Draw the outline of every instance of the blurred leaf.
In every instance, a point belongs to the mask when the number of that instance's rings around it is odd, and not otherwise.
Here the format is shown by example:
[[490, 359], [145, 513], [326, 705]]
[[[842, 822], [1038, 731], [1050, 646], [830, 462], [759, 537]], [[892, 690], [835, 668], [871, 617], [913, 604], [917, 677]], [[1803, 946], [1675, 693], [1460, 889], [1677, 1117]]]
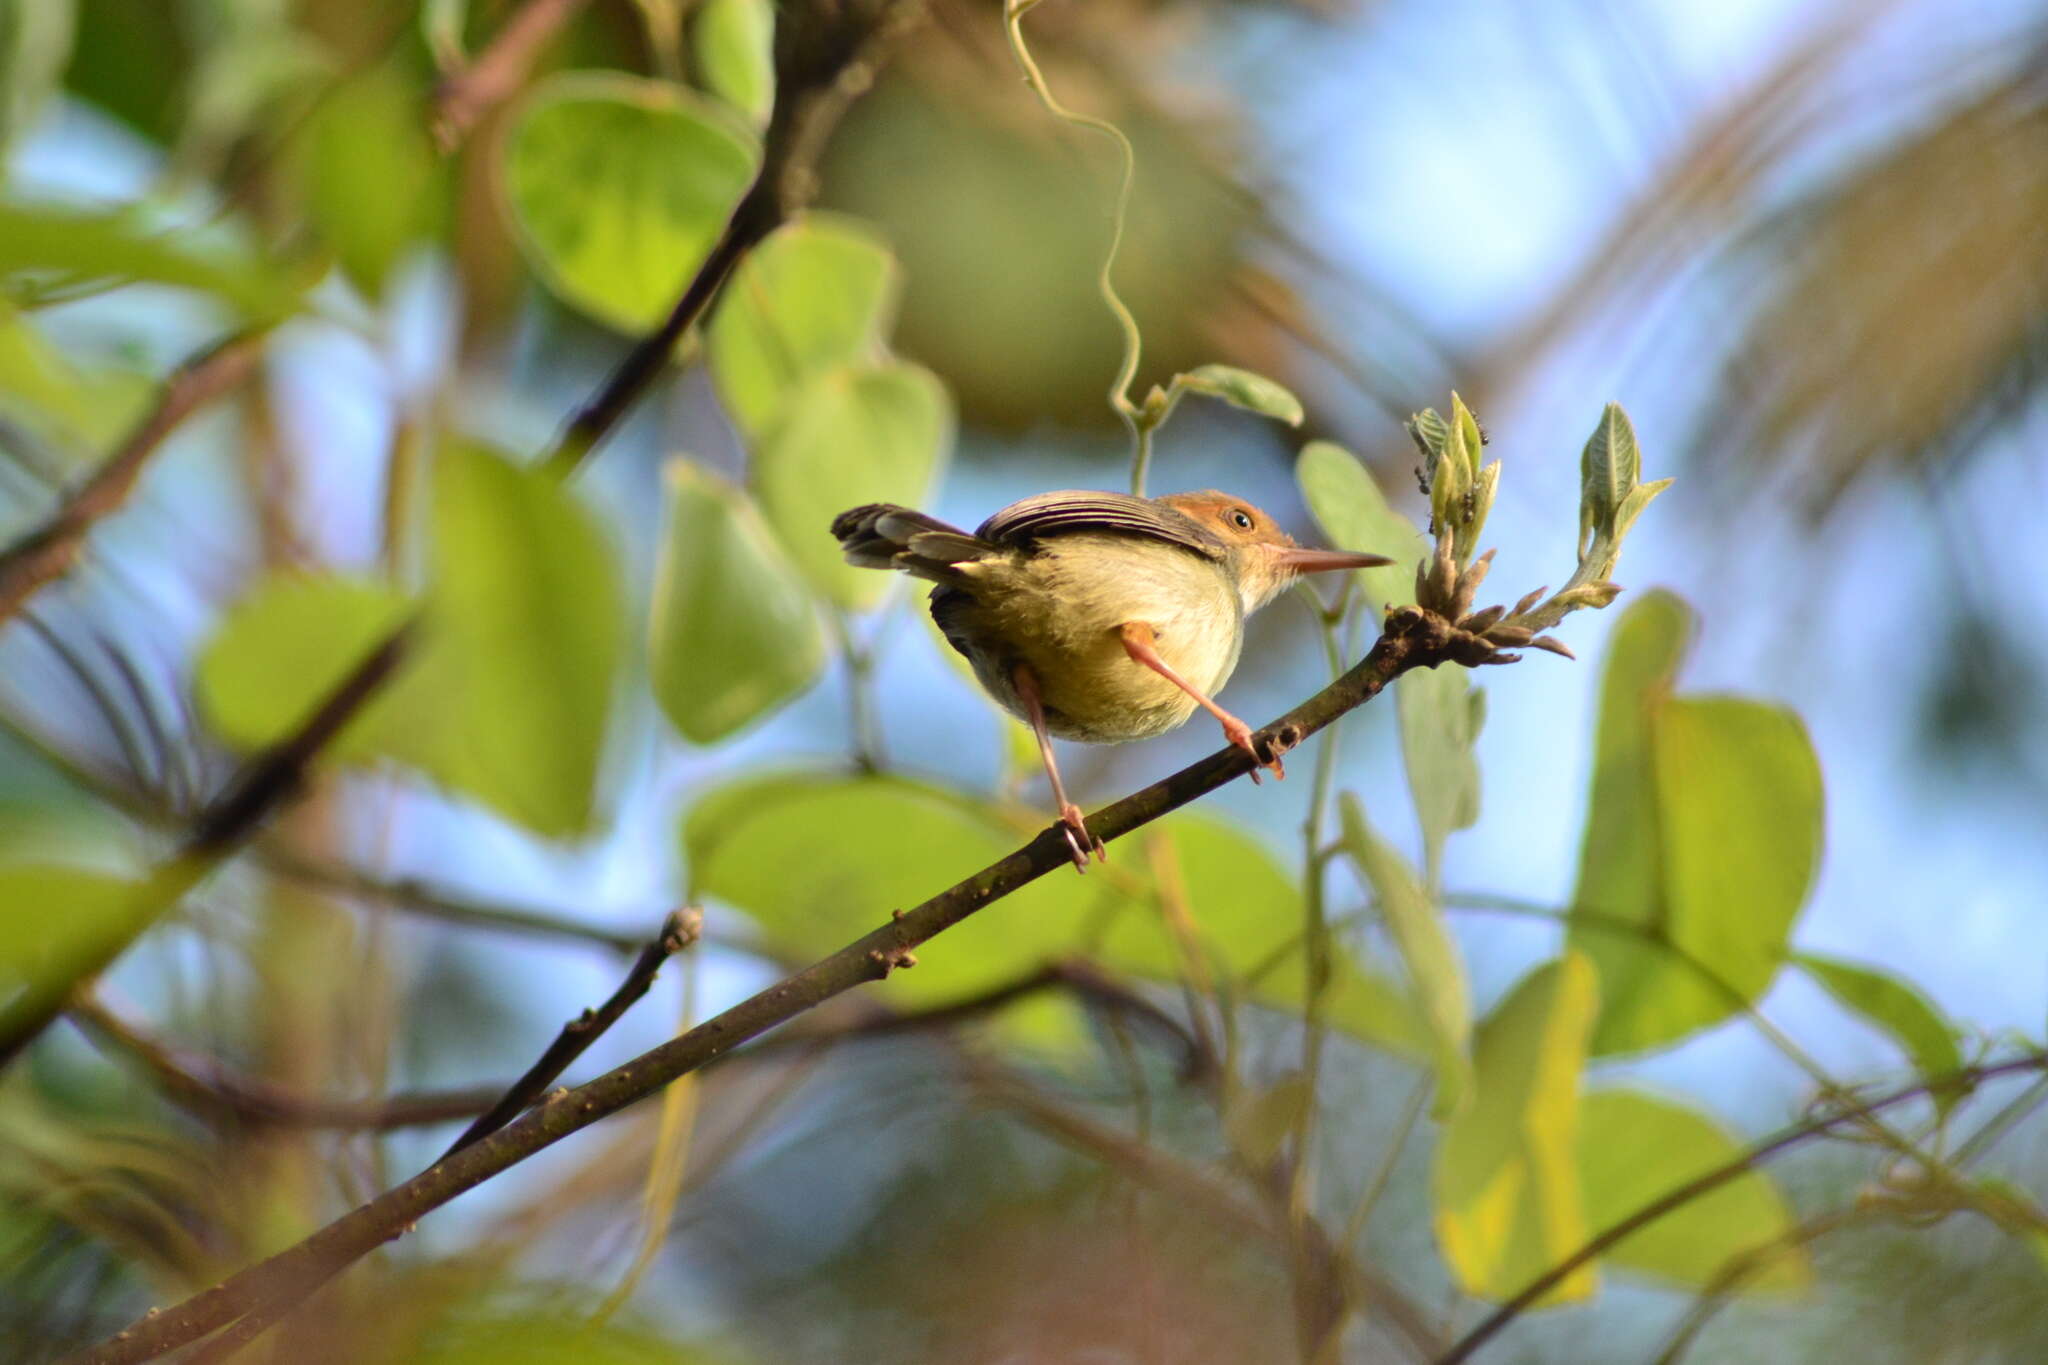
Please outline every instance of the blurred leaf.
[[[1787, 950], [1785, 942], [1819, 860], [1822, 796], [1818, 763], [1797, 717], [1780, 708], [1736, 698], [1674, 699], [1669, 692], [1690, 631], [1691, 616], [1677, 599], [1659, 592], [1640, 600], [1617, 625], [1604, 680], [1592, 791], [1569, 941], [1592, 957], [1602, 973], [1603, 1009], [1593, 1046], [1596, 1054], [1636, 1050], [1670, 1042], [1729, 1016], [1767, 990]], [[1634, 935], [1615, 927], [1618, 921], [1640, 926]]]
[[1225, 1118], [1225, 1132], [1232, 1149], [1253, 1169], [1262, 1169], [1274, 1159], [1288, 1135], [1296, 1131], [1314, 1104], [1314, 1092], [1303, 1075], [1289, 1074], [1268, 1087], [1253, 1087], [1237, 1092]]
[[1375, 834], [1357, 797], [1347, 791], [1339, 800], [1345, 847], [1374, 892], [1383, 919], [1403, 961], [1421, 1016], [1431, 1031], [1436, 1075], [1434, 1113], [1440, 1118], [1453, 1114], [1463, 1102], [1470, 1080], [1471, 1001], [1462, 956], [1433, 899], [1404, 860]]
[[295, 139], [294, 166], [300, 195], [317, 234], [332, 249], [343, 272], [367, 297], [380, 297], [392, 268], [410, 248], [439, 229], [445, 205], [442, 163], [429, 137], [422, 91], [388, 62], [348, 80], [314, 107]]
[[1411, 521], [1391, 507], [1363, 464], [1340, 445], [1321, 440], [1309, 442], [1300, 453], [1295, 474], [1308, 508], [1332, 545], [1345, 549], [1386, 554], [1396, 561], [1393, 565], [1353, 571], [1369, 608], [1377, 620], [1386, 606], [1413, 603], [1415, 564], [1428, 550]]
[[711, 1349], [673, 1340], [649, 1329], [596, 1321], [586, 1314], [527, 1312], [490, 1316], [465, 1316], [441, 1325], [408, 1359], [415, 1365], [557, 1365], [568, 1360], [580, 1365], [721, 1365], [732, 1358]]
[[[1916, 986], [1892, 974], [1873, 967], [1808, 953], [1795, 953], [1792, 959], [1819, 983], [1835, 1000], [1890, 1036], [1900, 1046], [1922, 1077], [1934, 1078], [1960, 1070], [1963, 1065], [1956, 1030]], [[1944, 1113], [1967, 1093], [1948, 1086], [1934, 1093], [1935, 1102]]]
[[1283, 386], [1268, 378], [1237, 367], [1211, 363], [1175, 377], [1174, 383], [1187, 391], [1215, 398], [1238, 408], [1297, 427], [1305, 416], [1299, 399]]
[[1968, 1182], [1976, 1207], [1993, 1219], [2002, 1230], [2018, 1239], [2030, 1251], [2042, 1273], [2048, 1273], [2048, 1213], [2030, 1191], [2009, 1180], [1995, 1176], [1984, 1176]]
[[596, 518], [554, 479], [479, 446], [458, 443], [441, 450], [434, 469], [431, 507], [432, 571], [428, 602], [429, 637], [417, 668], [443, 707], [430, 765], [438, 777], [538, 833], [561, 838], [585, 833], [594, 819], [596, 785], [623, 655], [623, 593], [616, 553]]
[[[1480, 1026], [1474, 1042], [1475, 1088], [1471, 1103], [1445, 1123], [1433, 1180], [1438, 1240], [1455, 1281], [1465, 1293], [1495, 1301], [1510, 1297], [1588, 1240], [1589, 1230], [1578, 1172], [1580, 1089], [1586, 1042], [1596, 1009], [1596, 973], [1584, 955], [1571, 953], [1530, 973]], [[1579, 1268], [1539, 1302], [1549, 1304], [1588, 1298], [1596, 1288], [1596, 1270], [1590, 1265]]]
[[285, 275], [260, 259], [223, 248], [216, 235], [176, 230], [158, 231], [145, 228], [132, 210], [92, 212], [42, 205], [0, 202], [0, 296], [20, 300], [51, 284], [148, 282], [191, 289], [213, 295], [251, 319], [274, 320], [293, 310], [299, 290]]
[[152, 921], [162, 902], [140, 883], [80, 868], [21, 863], [0, 866], [0, 1057], [7, 1057], [52, 1018], [76, 983], [102, 970]]
[[767, 123], [776, 91], [773, 52], [775, 16], [770, 0], [703, 0], [694, 19], [693, 36], [697, 64], [706, 88], [748, 116], [758, 126]]
[[58, 89], [73, 46], [76, 29], [76, 0], [0, 0], [0, 149], [4, 149], [34, 123], [48, 99]]
[[1481, 784], [1474, 748], [1483, 718], [1483, 693], [1470, 685], [1470, 672], [1462, 666], [1446, 662], [1434, 668], [1408, 671], [1394, 685], [1404, 770], [1423, 836], [1426, 880], [1431, 887], [1440, 886], [1443, 847], [1450, 833], [1475, 825], [1479, 815]]
[[[721, 787], [697, 801], [683, 823], [683, 849], [691, 897], [711, 897], [750, 914], [774, 950], [807, 960], [830, 952], [1010, 852], [1019, 841], [1006, 825], [977, 803], [938, 788], [894, 777], [839, 777], [804, 772], [753, 779]], [[1043, 878], [919, 948], [920, 966], [892, 972], [879, 988], [897, 1004], [907, 1006], [954, 1001], [1013, 981], [1075, 947], [1084, 900], [1060, 882]], [[1026, 1013], [1021, 1034], [1034, 1043], [1056, 1046], [1072, 1041], [1071, 1021], [1060, 1012], [1039, 1010]]]
[[[1655, 591], [1637, 600], [1614, 625], [1603, 675], [1590, 798], [1574, 905], [1603, 914], [1656, 924], [1665, 914], [1651, 752], [1655, 711], [1667, 699], [1692, 633], [1692, 613], [1677, 597]], [[1619, 944], [1614, 937], [1589, 931], [1574, 938], [1600, 968], [1607, 1012], [1614, 1013], [1622, 1001], [1622, 986], [1637, 963], [1633, 945]]]
[[953, 417], [950, 399], [936, 377], [920, 367], [898, 362], [879, 366], [843, 367], [816, 375], [795, 396], [782, 420], [757, 453], [753, 474], [762, 509], [795, 563], [817, 589], [844, 607], [859, 609], [874, 605], [891, 586], [891, 576], [848, 565], [828, 529], [834, 517], [848, 507], [867, 502], [895, 502], [917, 507], [929, 494], [952, 440]]
[[705, 257], [754, 175], [759, 148], [723, 109], [676, 85], [609, 73], [584, 73], [553, 76], [531, 93], [507, 138], [504, 184], [519, 241], [541, 278], [563, 299], [616, 329], [635, 334], [650, 331], [664, 318]]
[[0, 409], [47, 438], [56, 438], [68, 454], [83, 449], [96, 453], [113, 444], [139, 414], [147, 399], [148, 384], [140, 376], [118, 371], [88, 372], [75, 365], [44, 336], [29, 318], [0, 301]]
[[726, 408], [749, 441], [758, 441], [782, 417], [793, 396], [806, 381], [838, 365], [881, 360], [883, 339], [893, 321], [901, 275], [887, 248], [873, 232], [854, 219], [828, 214], [810, 214], [775, 231], [744, 259], [721, 292], [718, 309], [709, 326], [707, 341], [712, 373]]
[[[1596, 1232], [1614, 1226], [1646, 1205], [1738, 1157], [1743, 1147], [1709, 1118], [1681, 1104], [1635, 1089], [1606, 1089], [1587, 1093], [1580, 1102], [1577, 1158], [1588, 1223]], [[1603, 1254], [1606, 1265], [1638, 1271], [1692, 1288], [1706, 1288], [1731, 1260], [1768, 1245], [1794, 1231], [1794, 1221], [1772, 1181], [1753, 1170], [1657, 1219]], [[1795, 1291], [1811, 1285], [1811, 1270], [1803, 1249], [1791, 1246], [1770, 1257], [1745, 1287]]]
[[809, 593], [746, 495], [681, 459], [667, 465], [668, 513], [656, 575], [651, 611], [650, 675], [655, 698], [676, 728], [694, 743], [709, 744], [728, 736], [807, 689], [823, 667], [824, 635]]
[[[1012, 851], [1021, 840], [1018, 826], [964, 795], [901, 779], [796, 773], [747, 780], [720, 788], [698, 801], [685, 818], [682, 838], [691, 896], [711, 896], [755, 916], [772, 948], [805, 959], [831, 951]], [[919, 948], [920, 966], [890, 974], [881, 989], [906, 1006], [954, 1001], [1009, 983], [1051, 960], [1086, 951], [1111, 969], [1171, 981], [1182, 978], [1183, 958], [1156, 905], [1152, 849], [1113, 864], [1114, 878], [1043, 877]], [[1212, 971], [1240, 978], [1265, 967], [1245, 993], [1261, 1005], [1299, 1015], [1303, 997], [1298, 888], [1258, 842], [1221, 820], [1184, 811], [1147, 831], [1170, 854], [1202, 952]], [[1340, 955], [1323, 1011], [1332, 1026], [1409, 1056], [1426, 1055], [1427, 1039], [1402, 991]], [[1043, 1047], [1069, 1047], [1077, 1037], [1071, 1009], [1045, 999], [1010, 1024], [1010, 1035]]]
[[[224, 740], [244, 751], [260, 749], [293, 734], [332, 691], [414, 609], [405, 595], [387, 584], [339, 575], [287, 572], [269, 575], [228, 612], [202, 650], [196, 669], [195, 689], [202, 712]], [[401, 679], [369, 701], [329, 748], [333, 757], [358, 759], [395, 747], [393, 717], [405, 679]]]

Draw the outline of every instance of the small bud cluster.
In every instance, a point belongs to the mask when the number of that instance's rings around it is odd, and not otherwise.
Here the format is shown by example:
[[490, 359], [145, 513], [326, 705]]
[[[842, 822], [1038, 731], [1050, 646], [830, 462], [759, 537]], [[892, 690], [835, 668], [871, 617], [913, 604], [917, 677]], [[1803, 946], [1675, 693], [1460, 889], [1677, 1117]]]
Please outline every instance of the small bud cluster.
[[1619, 405], [1610, 403], [1582, 453], [1581, 532], [1577, 567], [1563, 588], [1546, 598], [1544, 587], [1525, 595], [1512, 607], [1473, 608], [1476, 592], [1490, 570], [1493, 551], [1472, 557], [1498, 487], [1500, 461], [1481, 466], [1479, 455], [1488, 438], [1471, 412], [1454, 392], [1449, 421], [1431, 409], [1415, 415], [1407, 425], [1425, 460], [1418, 474], [1431, 501], [1435, 553], [1417, 563], [1416, 603], [1496, 650], [1483, 662], [1511, 662], [1516, 656], [1497, 651], [1536, 647], [1571, 658], [1568, 646], [1544, 633], [1575, 609], [1607, 607], [1622, 590], [1609, 577], [1617, 563], [1623, 539], [1638, 515], [1672, 480], [1640, 483], [1640, 452], [1631, 423]]

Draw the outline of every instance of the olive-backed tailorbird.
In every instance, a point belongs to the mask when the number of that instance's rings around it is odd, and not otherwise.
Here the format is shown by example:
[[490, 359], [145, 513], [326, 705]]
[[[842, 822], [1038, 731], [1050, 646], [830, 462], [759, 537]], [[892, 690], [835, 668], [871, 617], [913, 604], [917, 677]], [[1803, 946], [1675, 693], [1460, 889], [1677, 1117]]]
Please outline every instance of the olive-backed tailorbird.
[[[1050, 735], [1093, 743], [1117, 743], [1156, 736], [1183, 724], [1198, 705], [1220, 720], [1226, 740], [1260, 759], [1250, 727], [1212, 700], [1239, 661], [1245, 619], [1305, 572], [1371, 567], [1392, 562], [1379, 555], [1302, 548], [1253, 505], [1211, 489], [1150, 499], [1109, 492], [1069, 490], [1042, 494], [1003, 508], [970, 534], [915, 510], [888, 504], [861, 505], [838, 516], [830, 527], [853, 565], [898, 570], [932, 582], [930, 612], [948, 641], [966, 658], [989, 695], [1033, 728], [1075, 865], [1085, 871], [1088, 853], [1107, 855], [1064, 790], [1050, 745]], [[1280, 759], [1259, 760], [1284, 777]]]

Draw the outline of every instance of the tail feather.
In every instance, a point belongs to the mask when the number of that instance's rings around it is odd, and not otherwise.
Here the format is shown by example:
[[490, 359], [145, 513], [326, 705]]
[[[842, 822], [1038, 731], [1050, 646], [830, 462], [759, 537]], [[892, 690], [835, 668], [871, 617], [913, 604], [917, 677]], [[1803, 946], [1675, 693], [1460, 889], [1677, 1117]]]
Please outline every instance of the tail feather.
[[840, 542], [846, 561], [856, 566], [899, 570], [940, 584], [958, 581], [955, 565], [980, 558], [995, 548], [958, 528], [920, 512], [892, 504], [870, 504], [848, 510], [834, 519], [830, 530]]

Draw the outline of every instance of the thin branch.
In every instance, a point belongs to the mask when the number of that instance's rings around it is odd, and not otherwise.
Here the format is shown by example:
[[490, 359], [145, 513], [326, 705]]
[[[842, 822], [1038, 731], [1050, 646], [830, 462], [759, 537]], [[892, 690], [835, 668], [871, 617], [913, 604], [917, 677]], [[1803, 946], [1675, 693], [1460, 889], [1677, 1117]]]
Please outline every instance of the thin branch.
[[607, 928], [555, 912], [478, 900], [410, 878], [381, 879], [355, 868], [315, 861], [283, 848], [264, 845], [253, 849], [250, 856], [271, 873], [344, 897], [372, 900], [409, 915], [467, 927], [533, 937], [574, 941], [600, 947], [622, 955], [636, 952], [646, 941], [640, 934]]
[[245, 764], [218, 798], [199, 816], [181, 851], [181, 857], [210, 864], [236, 851], [277, 807], [297, 791], [314, 758], [342, 731], [374, 694], [392, 678], [407, 653], [415, 624], [409, 619], [387, 635], [333, 690], [298, 730]]
[[561, 1032], [530, 1068], [463, 1132], [443, 1155], [443, 1160], [505, 1126], [537, 1099], [585, 1051], [647, 993], [659, 971], [668, 958], [694, 944], [701, 935], [702, 912], [692, 907], [669, 913], [657, 935], [644, 946], [617, 989], [596, 1011], [588, 1010], [562, 1027]]
[[2035, 1052], [2000, 1063], [1964, 1068], [1946, 1075], [1923, 1079], [1866, 1103], [1838, 1108], [1832, 1112], [1785, 1128], [1757, 1143], [1738, 1156], [1655, 1199], [1608, 1228], [1544, 1272], [1465, 1335], [1436, 1361], [1436, 1365], [1458, 1365], [1575, 1271], [1625, 1239], [1668, 1214], [1759, 1167], [1786, 1150], [1825, 1135], [1846, 1123], [1859, 1122], [1904, 1102], [1939, 1090], [1974, 1086], [2003, 1075], [2048, 1070], [2048, 1052]]
[[168, 1100], [207, 1118], [226, 1118], [246, 1123], [346, 1131], [383, 1131], [455, 1121], [484, 1111], [499, 1093], [494, 1087], [395, 1095], [379, 1100], [356, 1101], [309, 1098], [228, 1068], [216, 1060], [192, 1054], [134, 1027], [96, 998], [84, 995], [71, 1001], [68, 1012], [95, 1044], [133, 1059], [157, 1079]]
[[0, 626], [12, 618], [38, 590], [71, 570], [90, 529], [125, 505], [151, 456], [187, 417], [244, 382], [253, 371], [261, 353], [262, 332], [237, 334], [186, 360], [168, 380], [157, 403], [116, 450], [43, 525], [0, 554]]
[[585, 4], [587, 0], [529, 0], [502, 25], [478, 58], [447, 77], [435, 91], [432, 124], [435, 140], [444, 153], [453, 152], [483, 117], [519, 90], [542, 51]]
[[777, 19], [777, 95], [765, 135], [760, 170], [707, 256], [659, 328], [635, 344], [600, 388], [572, 417], [545, 463], [557, 476], [567, 476], [613, 430], [666, 365], [676, 345], [703, 314], [740, 259], [814, 197], [818, 179], [816, 167], [827, 139], [853, 101], [873, 84], [888, 51], [899, 36], [924, 16], [925, 0], [846, 0], [830, 5], [817, 0], [801, 11], [793, 6]]
[[[148, 1359], [208, 1335], [229, 1321], [323, 1283], [430, 1212], [548, 1146], [649, 1095], [763, 1032], [912, 961], [911, 950], [974, 913], [1052, 871], [1072, 865], [1059, 827], [1047, 827], [1031, 842], [818, 962], [574, 1091], [550, 1099], [491, 1136], [466, 1148], [296, 1244], [73, 1358], [83, 1365], [119, 1365]], [[1356, 667], [1255, 737], [1256, 747], [1271, 754], [1290, 748], [1376, 695], [1410, 668], [1498, 657], [1490, 645], [1417, 608], [1391, 611], [1379, 641]], [[1123, 836], [1252, 771], [1254, 758], [1231, 745], [1090, 816], [1088, 826], [1107, 842]]]

